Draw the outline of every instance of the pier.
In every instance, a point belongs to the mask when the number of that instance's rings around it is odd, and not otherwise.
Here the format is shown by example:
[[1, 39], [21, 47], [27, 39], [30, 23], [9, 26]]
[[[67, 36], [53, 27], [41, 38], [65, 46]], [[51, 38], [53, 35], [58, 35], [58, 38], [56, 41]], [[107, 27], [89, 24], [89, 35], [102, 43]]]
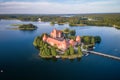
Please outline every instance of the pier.
[[120, 57], [115, 56], [111, 55], [98, 52], [92, 51], [83, 51], [85, 52], [98, 55], [102, 56], [113, 59], [118, 60], [120, 61]]

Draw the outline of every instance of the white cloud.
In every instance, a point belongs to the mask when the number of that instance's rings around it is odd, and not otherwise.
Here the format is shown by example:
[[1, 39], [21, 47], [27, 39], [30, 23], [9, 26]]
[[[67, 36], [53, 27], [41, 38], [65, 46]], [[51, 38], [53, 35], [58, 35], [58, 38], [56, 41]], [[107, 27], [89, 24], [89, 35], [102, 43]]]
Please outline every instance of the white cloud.
[[9, 13], [7, 14], [12, 13], [18, 13], [35, 14], [33, 13], [38, 14], [62, 14], [67, 13], [65, 14], [70, 13], [94, 13], [109, 12], [120, 12], [120, 6], [116, 4], [118, 4], [118, 2], [120, 3], [120, 1], [119, 1], [117, 2], [111, 0], [109, 1], [95, 2], [83, 3], [85, 4], [81, 3], [73, 4], [57, 3], [53, 2], [55, 3], [51, 2], [0, 2], [0, 14]]

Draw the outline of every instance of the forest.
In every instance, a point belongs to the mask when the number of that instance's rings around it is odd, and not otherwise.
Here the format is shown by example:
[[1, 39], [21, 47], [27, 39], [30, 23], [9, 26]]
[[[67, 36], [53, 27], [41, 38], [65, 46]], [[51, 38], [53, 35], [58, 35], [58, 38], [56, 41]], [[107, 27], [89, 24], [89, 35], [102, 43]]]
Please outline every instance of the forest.
[[74, 16], [67, 17], [68, 14], [58, 15], [36, 15], [30, 14], [32, 15], [28, 14], [30, 15], [24, 14], [13, 14], [15, 15], [11, 14], [2, 14], [0, 15], [0, 19], [17, 19], [25, 21], [38, 21], [38, 18], [42, 18], [40, 19], [44, 22], [51, 22], [51, 24], [62, 24], [69, 23], [70, 26], [86, 26], [84, 25], [93, 26], [105, 26], [114, 27], [119, 29], [120, 27], [120, 13], [103, 13], [105, 14], [101, 13], [103, 14], [73, 14]]

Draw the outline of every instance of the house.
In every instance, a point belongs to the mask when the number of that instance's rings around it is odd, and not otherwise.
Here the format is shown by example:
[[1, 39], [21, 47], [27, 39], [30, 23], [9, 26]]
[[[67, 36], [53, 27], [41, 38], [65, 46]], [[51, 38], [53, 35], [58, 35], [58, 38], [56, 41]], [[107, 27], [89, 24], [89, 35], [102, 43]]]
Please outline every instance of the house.
[[41, 22], [41, 18], [38, 18], [38, 21]]
[[55, 46], [62, 50], [64, 50], [68, 49], [71, 44], [74, 48], [74, 46], [81, 43], [81, 39], [80, 36], [77, 36], [75, 41], [72, 39], [64, 39], [64, 36], [62, 31], [54, 29], [50, 34], [50, 37], [44, 34], [43, 39], [44, 42], [46, 42], [52, 46]]

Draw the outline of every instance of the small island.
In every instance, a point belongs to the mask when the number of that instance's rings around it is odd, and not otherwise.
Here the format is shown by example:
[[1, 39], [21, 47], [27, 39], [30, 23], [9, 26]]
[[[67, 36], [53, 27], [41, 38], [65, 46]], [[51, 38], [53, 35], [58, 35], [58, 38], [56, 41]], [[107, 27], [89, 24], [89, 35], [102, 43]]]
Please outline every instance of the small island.
[[33, 43], [34, 46], [39, 50], [40, 50], [39, 56], [43, 58], [51, 58], [56, 57], [54, 58], [70, 59], [81, 58], [83, 55], [83, 50], [87, 50], [93, 48], [95, 44], [95, 43], [99, 43], [100, 41], [100, 37], [98, 36], [95, 37], [91, 36], [85, 36], [79, 37], [81, 36], [75, 36], [76, 32], [75, 30], [71, 30], [67, 28], [63, 30], [58, 30], [54, 29], [50, 34], [50, 35], [46, 33], [44, 33], [41, 35], [36, 37]]
[[17, 28], [11, 28], [13, 29], [26, 30], [36, 30], [37, 28], [38, 27], [34, 25], [30, 23], [31, 24], [12, 24], [12, 26], [17, 26]]
[[34, 30], [38, 28], [34, 25], [32, 24], [31, 24], [23, 24], [18, 27], [20, 30]]

